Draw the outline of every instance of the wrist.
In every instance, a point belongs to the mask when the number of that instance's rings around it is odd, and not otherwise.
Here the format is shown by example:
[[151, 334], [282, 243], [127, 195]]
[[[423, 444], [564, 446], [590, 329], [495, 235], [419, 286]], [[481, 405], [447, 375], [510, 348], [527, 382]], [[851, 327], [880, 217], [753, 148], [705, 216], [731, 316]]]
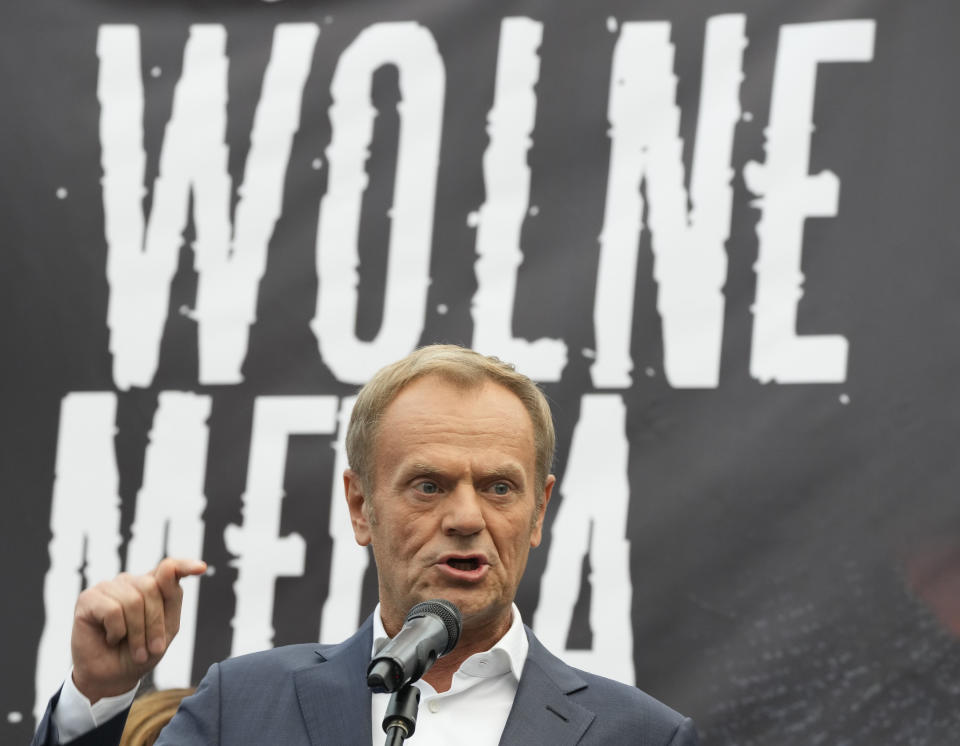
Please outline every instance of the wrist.
[[73, 685], [80, 694], [88, 700], [91, 706], [95, 704], [100, 700], [125, 694], [139, 687], [139, 677], [128, 679], [114, 679], [107, 682], [97, 681], [89, 676], [85, 676], [74, 667], [71, 677]]
[[60, 743], [71, 742], [90, 732], [130, 707], [137, 690], [136, 686], [120, 695], [101, 698], [94, 705], [78, 690], [72, 674], [66, 678], [61, 689], [59, 698], [51, 713], [51, 720], [58, 732]]

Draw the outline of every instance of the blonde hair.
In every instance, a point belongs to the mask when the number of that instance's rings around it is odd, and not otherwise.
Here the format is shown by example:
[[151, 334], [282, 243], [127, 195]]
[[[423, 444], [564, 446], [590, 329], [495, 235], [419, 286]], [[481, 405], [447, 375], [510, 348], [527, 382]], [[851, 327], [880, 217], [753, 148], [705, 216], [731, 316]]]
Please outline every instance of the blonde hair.
[[162, 729], [172, 718], [176, 712], [182, 699], [194, 693], [194, 688], [181, 688], [152, 691], [137, 698], [132, 704], [120, 742], [120, 746], [153, 746]]
[[551, 469], [555, 445], [555, 433], [549, 404], [537, 384], [526, 376], [516, 371], [513, 365], [456, 345], [430, 345], [418, 349], [402, 359], [381, 369], [359, 392], [351, 416], [346, 437], [347, 460], [366, 489], [372, 489], [374, 449], [380, 423], [388, 406], [404, 387], [423, 377], [435, 376], [447, 382], [466, 388], [475, 388], [488, 381], [503, 386], [517, 396], [530, 416], [534, 436], [535, 458], [535, 483], [538, 507], [543, 495], [546, 481]]

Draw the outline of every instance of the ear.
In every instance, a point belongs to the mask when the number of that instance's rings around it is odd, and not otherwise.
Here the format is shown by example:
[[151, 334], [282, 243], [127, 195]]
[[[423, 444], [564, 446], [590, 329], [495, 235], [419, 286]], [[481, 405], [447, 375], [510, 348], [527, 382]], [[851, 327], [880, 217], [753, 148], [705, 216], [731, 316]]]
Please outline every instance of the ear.
[[356, 542], [361, 546], [368, 546], [371, 542], [371, 535], [369, 517], [369, 509], [362, 481], [357, 473], [350, 469], [346, 469], [343, 474], [345, 495]]
[[542, 530], [547, 506], [549, 503], [556, 480], [555, 475], [550, 474], [547, 478], [545, 484], [543, 498], [536, 516], [530, 540], [530, 544], [531, 548], [535, 548], [541, 543], [542, 537]]

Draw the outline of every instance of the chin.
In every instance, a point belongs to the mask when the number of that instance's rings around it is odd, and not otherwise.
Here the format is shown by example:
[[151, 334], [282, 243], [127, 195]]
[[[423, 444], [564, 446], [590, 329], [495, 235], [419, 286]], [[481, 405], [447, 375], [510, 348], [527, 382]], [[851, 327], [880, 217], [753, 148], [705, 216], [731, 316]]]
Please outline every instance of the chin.
[[505, 613], [509, 614], [510, 604], [499, 604], [484, 603], [479, 600], [459, 597], [455, 594], [451, 594], [447, 598], [458, 607], [465, 622], [476, 623], [482, 623], [496, 620]]

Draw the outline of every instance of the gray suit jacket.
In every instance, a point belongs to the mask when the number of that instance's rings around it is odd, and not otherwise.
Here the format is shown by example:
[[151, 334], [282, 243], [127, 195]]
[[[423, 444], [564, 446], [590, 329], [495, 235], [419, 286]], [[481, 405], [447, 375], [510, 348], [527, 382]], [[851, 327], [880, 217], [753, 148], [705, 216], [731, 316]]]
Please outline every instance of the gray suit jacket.
[[[364, 678], [372, 643], [372, 623], [369, 618], [351, 638], [337, 645], [293, 645], [231, 659], [212, 665], [194, 696], [187, 699], [161, 736], [158, 745], [216, 744], [233, 745], [277, 743], [286, 746], [369, 746], [373, 741], [371, 730], [370, 695]], [[530, 646], [516, 696], [500, 744], [565, 746], [597, 744], [648, 746], [695, 746], [698, 737], [692, 722], [637, 689], [569, 667], [553, 655], [526, 629]], [[81, 740], [85, 744], [117, 744], [109, 723]], [[39, 730], [35, 744], [50, 743]]]

